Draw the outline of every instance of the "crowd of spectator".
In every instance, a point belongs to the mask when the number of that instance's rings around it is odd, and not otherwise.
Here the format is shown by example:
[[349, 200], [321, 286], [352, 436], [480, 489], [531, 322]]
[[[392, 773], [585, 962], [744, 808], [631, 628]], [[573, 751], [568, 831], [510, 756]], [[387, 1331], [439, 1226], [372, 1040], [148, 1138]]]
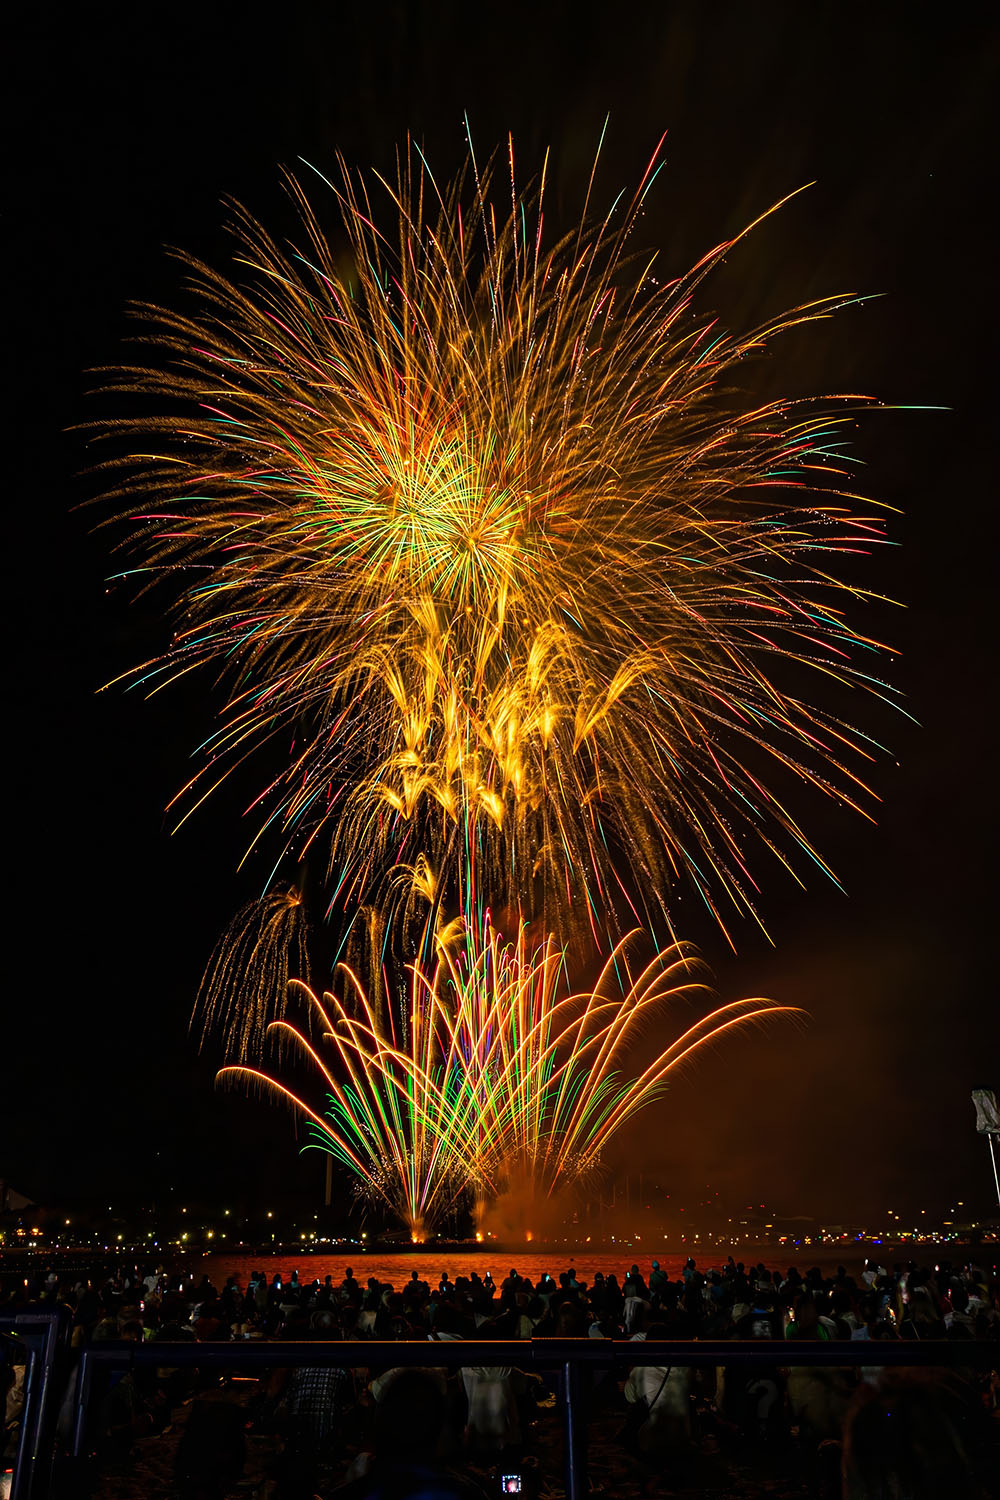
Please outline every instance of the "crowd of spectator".
[[[692, 1258], [675, 1278], [657, 1263], [584, 1279], [574, 1268], [533, 1281], [513, 1267], [498, 1285], [488, 1274], [425, 1279], [415, 1268], [399, 1286], [345, 1272], [319, 1279], [255, 1271], [244, 1286], [232, 1275], [220, 1286], [153, 1267], [117, 1269], [106, 1277], [11, 1283], [0, 1301], [0, 1313], [39, 1303], [66, 1307], [74, 1349], [105, 1341], [211, 1342], [253, 1340], [503, 1340], [502, 1363], [447, 1371], [429, 1353], [425, 1368], [276, 1366], [232, 1401], [206, 1399], [221, 1384], [217, 1368], [143, 1366], [125, 1373], [104, 1396], [93, 1439], [103, 1463], [129, 1464], [138, 1440], [171, 1430], [178, 1408], [189, 1407], [174, 1465], [179, 1496], [223, 1497], [242, 1475], [248, 1438], [267, 1434], [275, 1443], [266, 1487], [279, 1500], [327, 1494], [468, 1497], [507, 1486], [538, 1489], [539, 1435], [564, 1398], [558, 1378], [511, 1358], [510, 1342], [533, 1338], [770, 1341], [775, 1357], [764, 1365], [725, 1361], [712, 1371], [638, 1363], [621, 1382], [613, 1366], [587, 1365], [585, 1396], [590, 1415], [617, 1413], [614, 1441], [651, 1475], [688, 1474], [709, 1455], [800, 1455], [805, 1484], [821, 1495], [988, 1495], [991, 1460], [1000, 1472], [998, 1375], [982, 1368], [896, 1372], [881, 1369], [874, 1348], [870, 1366], [796, 1366], [791, 1345], [798, 1341], [1000, 1341], [1000, 1291], [995, 1273], [973, 1264], [884, 1267], [867, 1261], [860, 1277], [744, 1264], [731, 1258], [723, 1265], [703, 1272]], [[7, 1356], [7, 1431], [17, 1426], [19, 1366]], [[64, 1440], [71, 1422], [73, 1379], [64, 1406]], [[906, 1477], [893, 1489], [887, 1468]]]

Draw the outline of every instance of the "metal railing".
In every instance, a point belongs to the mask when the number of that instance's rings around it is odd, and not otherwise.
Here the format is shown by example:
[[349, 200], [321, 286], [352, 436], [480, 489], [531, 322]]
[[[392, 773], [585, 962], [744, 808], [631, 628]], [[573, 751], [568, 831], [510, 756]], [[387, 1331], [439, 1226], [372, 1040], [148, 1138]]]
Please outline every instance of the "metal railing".
[[69, 1341], [69, 1317], [63, 1309], [49, 1311], [27, 1310], [12, 1317], [0, 1318], [0, 1330], [23, 1345], [27, 1356], [18, 1446], [14, 1460], [10, 1500], [35, 1500], [50, 1493], [54, 1457], [55, 1423], [68, 1369]]
[[581, 1500], [588, 1494], [585, 1403], [580, 1376], [583, 1368], [623, 1369], [646, 1365], [698, 1368], [724, 1366], [957, 1366], [989, 1369], [1000, 1364], [1000, 1346], [991, 1343], [936, 1341], [931, 1342], [681, 1341], [535, 1338], [530, 1340], [485, 1341], [477, 1340], [350, 1341], [102, 1344], [83, 1351], [74, 1425], [73, 1458], [79, 1461], [86, 1456], [89, 1414], [100, 1395], [100, 1371], [157, 1366], [239, 1369], [263, 1369], [289, 1365], [320, 1367], [448, 1367], [493, 1366], [561, 1370], [563, 1378], [562, 1414], [565, 1449], [565, 1484], [567, 1500]]
[[[274, 1341], [103, 1343], [86, 1347], [80, 1355], [74, 1401], [72, 1440], [63, 1471], [67, 1488], [74, 1492], [92, 1449], [94, 1416], [114, 1373], [156, 1367], [257, 1371], [286, 1366], [357, 1368], [506, 1366], [561, 1372], [566, 1500], [581, 1500], [588, 1493], [585, 1396], [581, 1377], [583, 1369], [624, 1369], [650, 1365], [690, 1368], [802, 1366], [849, 1367], [895, 1366], [960, 1367], [988, 1370], [1000, 1366], [1000, 1344], [971, 1341], [880, 1342], [732, 1341], [535, 1338], [530, 1340]], [[26, 1313], [0, 1322], [0, 1328], [23, 1339], [29, 1354], [23, 1422], [10, 1500], [40, 1500], [51, 1495], [56, 1417], [69, 1373], [67, 1326], [58, 1313]]]

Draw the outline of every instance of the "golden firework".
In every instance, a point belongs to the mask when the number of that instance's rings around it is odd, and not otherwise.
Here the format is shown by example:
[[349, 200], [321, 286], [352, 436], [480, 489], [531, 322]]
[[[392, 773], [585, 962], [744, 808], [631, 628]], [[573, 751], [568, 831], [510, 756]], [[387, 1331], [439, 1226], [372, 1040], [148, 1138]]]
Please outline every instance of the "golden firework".
[[134, 674], [153, 687], [207, 666], [223, 680], [222, 716], [182, 797], [187, 814], [246, 758], [269, 767], [254, 801], [255, 841], [268, 831], [297, 859], [321, 848], [333, 900], [383, 904], [386, 879], [425, 861], [442, 911], [468, 910], [474, 888], [564, 937], [584, 924], [614, 931], [624, 902], [668, 914], [677, 883], [693, 885], [726, 930], [730, 912], [755, 912], [754, 845], [791, 866], [797, 849], [825, 868], [785, 797], [796, 781], [860, 807], [867, 798], [860, 771], [875, 747], [841, 720], [841, 687], [885, 695], [874, 669], [879, 647], [847, 618], [863, 590], [837, 580], [841, 558], [880, 541], [881, 523], [844, 490], [838, 435], [862, 397], [759, 402], [748, 391], [747, 364], [788, 327], [826, 317], [843, 299], [822, 299], [737, 336], [694, 312], [693, 293], [734, 242], [718, 245], [684, 276], [662, 283], [627, 248], [656, 169], [652, 162], [632, 200], [551, 245], [543, 231], [545, 172], [536, 191], [504, 195], [478, 167], [442, 190], [412, 146], [393, 185], [376, 178], [390, 210], [384, 221], [368, 182], [347, 172], [333, 188], [343, 233], [328, 235], [300, 183], [288, 178], [304, 226], [301, 246], [281, 247], [242, 209], [234, 210], [237, 280], [189, 260], [198, 309], [192, 316], [143, 308], [154, 363], [128, 369], [117, 384], [152, 400], [153, 415], [120, 424], [144, 443], [119, 476], [146, 568], [180, 583], [179, 625], [169, 651]]

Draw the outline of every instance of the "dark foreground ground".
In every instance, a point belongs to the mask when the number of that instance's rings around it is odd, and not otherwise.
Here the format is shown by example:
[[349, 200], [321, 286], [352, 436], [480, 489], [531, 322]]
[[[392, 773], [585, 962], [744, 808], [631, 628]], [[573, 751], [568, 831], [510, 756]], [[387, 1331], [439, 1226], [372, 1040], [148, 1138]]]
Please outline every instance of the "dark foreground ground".
[[[839, 1452], [831, 1445], [818, 1453], [804, 1445], [794, 1427], [776, 1446], [763, 1450], [747, 1446], [718, 1420], [703, 1395], [697, 1401], [695, 1448], [688, 1458], [654, 1469], [622, 1445], [620, 1436], [626, 1408], [619, 1387], [617, 1400], [613, 1388], [587, 1425], [590, 1493], [615, 1497], [670, 1496], [677, 1500], [695, 1500], [704, 1495], [731, 1497], [735, 1500], [835, 1500], [840, 1495]], [[196, 1493], [179, 1485], [174, 1474], [178, 1452], [190, 1421], [211, 1420], [219, 1407], [238, 1407], [245, 1433], [245, 1457], [242, 1472], [216, 1493], [218, 1500], [282, 1500], [280, 1481], [285, 1444], [278, 1421], [255, 1426], [253, 1419], [260, 1397], [256, 1380], [239, 1381], [200, 1390], [174, 1409], [170, 1424], [161, 1435], [136, 1440], [130, 1457], [104, 1462], [92, 1493], [99, 1500], [188, 1500]], [[540, 1390], [526, 1437], [525, 1454], [518, 1466], [522, 1479], [522, 1493], [540, 1500], [555, 1500], [565, 1494], [562, 1426], [554, 1393]], [[324, 1497], [334, 1495], [371, 1435], [363, 1417], [344, 1438], [317, 1491]], [[452, 1454], [452, 1465], [479, 1484], [487, 1497], [500, 1494], [500, 1469], [485, 1459], [468, 1458], [456, 1444]]]

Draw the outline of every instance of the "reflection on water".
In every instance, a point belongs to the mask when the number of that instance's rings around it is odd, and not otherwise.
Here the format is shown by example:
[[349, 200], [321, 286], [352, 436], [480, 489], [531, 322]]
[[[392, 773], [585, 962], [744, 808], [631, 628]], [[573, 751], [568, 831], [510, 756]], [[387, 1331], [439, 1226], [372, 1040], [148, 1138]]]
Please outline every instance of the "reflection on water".
[[[433, 1246], [408, 1252], [360, 1249], [334, 1254], [276, 1254], [228, 1252], [186, 1256], [173, 1266], [199, 1278], [206, 1273], [217, 1287], [233, 1274], [243, 1286], [254, 1269], [261, 1269], [270, 1280], [279, 1271], [286, 1282], [294, 1269], [303, 1283], [331, 1275], [336, 1285], [342, 1281], [349, 1265], [362, 1286], [370, 1276], [399, 1288], [416, 1271], [421, 1279], [436, 1287], [444, 1271], [451, 1278], [489, 1271], [498, 1285], [512, 1268], [535, 1283], [546, 1270], [557, 1279], [562, 1271], [573, 1270], [579, 1280], [589, 1284], [597, 1271], [623, 1279], [634, 1262], [647, 1277], [654, 1257], [669, 1276], [677, 1280], [689, 1255], [693, 1255], [700, 1270], [724, 1266], [729, 1250], [712, 1246], [702, 1251], [697, 1246], [657, 1249], [654, 1242], [617, 1247], [549, 1244], [528, 1247], [476, 1250]], [[794, 1247], [754, 1245], [731, 1248], [734, 1260], [784, 1270], [793, 1265], [803, 1272], [814, 1265], [830, 1276], [841, 1263], [856, 1277], [860, 1275], [865, 1255], [881, 1255], [885, 1264], [910, 1257], [913, 1248], [902, 1247], [898, 1253], [885, 1247], [856, 1246], [834, 1247]]]

